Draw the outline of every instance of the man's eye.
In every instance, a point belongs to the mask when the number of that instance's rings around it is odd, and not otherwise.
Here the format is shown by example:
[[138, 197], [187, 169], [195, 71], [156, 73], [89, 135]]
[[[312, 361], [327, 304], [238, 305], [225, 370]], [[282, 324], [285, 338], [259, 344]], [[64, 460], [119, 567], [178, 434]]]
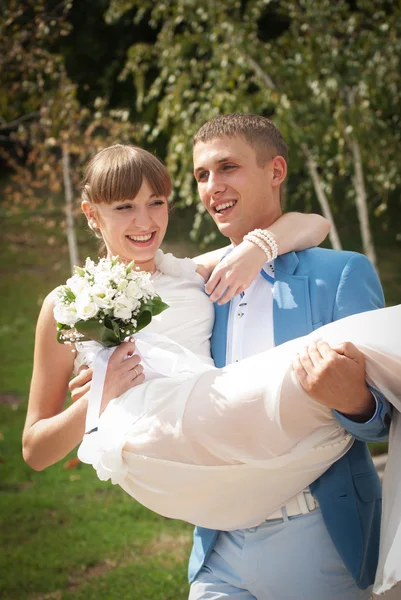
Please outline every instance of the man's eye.
[[207, 172], [199, 172], [197, 176], [197, 182], [204, 181], [207, 179]]
[[231, 164], [227, 164], [223, 166], [223, 170], [225, 171], [230, 170], [236, 167], [236, 165]]

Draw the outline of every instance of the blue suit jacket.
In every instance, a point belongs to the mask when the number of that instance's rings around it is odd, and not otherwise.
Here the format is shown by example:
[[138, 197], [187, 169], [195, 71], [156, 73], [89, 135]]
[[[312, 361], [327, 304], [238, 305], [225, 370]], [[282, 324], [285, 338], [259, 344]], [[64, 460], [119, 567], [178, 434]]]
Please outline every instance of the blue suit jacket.
[[[276, 259], [273, 304], [274, 337], [276, 345], [307, 334], [323, 325], [350, 315], [382, 307], [384, 303], [382, 289], [373, 266], [365, 256], [355, 253], [313, 248], [299, 253], [289, 253]], [[381, 485], [366, 445], [363, 441], [375, 441], [387, 439], [391, 412], [390, 404], [379, 394], [375, 394], [378, 406], [374, 416], [367, 424], [356, 423], [336, 412], [336, 417], [345, 428], [357, 438], [350, 450], [326, 472], [309, 487], [318, 500], [327, 529], [342, 559], [360, 587], [365, 588], [373, 583], [378, 559], [379, 537], [381, 510]], [[218, 531], [197, 527], [194, 533], [194, 544], [189, 565], [189, 581], [193, 580], [214, 547]], [[221, 306], [216, 305], [216, 317], [212, 339], [212, 353], [217, 367], [225, 366], [229, 304]]]

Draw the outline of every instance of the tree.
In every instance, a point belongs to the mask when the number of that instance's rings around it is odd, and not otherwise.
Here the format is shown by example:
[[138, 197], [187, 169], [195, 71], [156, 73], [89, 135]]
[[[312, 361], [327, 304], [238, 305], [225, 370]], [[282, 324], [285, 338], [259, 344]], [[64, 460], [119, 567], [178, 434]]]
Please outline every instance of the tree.
[[[136, 9], [136, 22], [147, 21], [158, 35], [154, 44], [136, 43], [130, 48], [122, 77], [133, 77], [137, 88], [137, 109], [158, 101], [156, 124], [144, 131], [154, 141], [162, 132], [170, 134], [167, 163], [174, 179], [176, 198], [184, 205], [193, 204], [195, 196], [192, 182], [190, 137], [203, 122], [221, 113], [242, 111], [273, 116], [288, 141], [291, 149], [290, 178], [303, 170], [309, 173], [310, 179], [299, 187], [298, 198], [314, 189], [325, 215], [334, 222], [332, 213], [346, 202], [336, 192], [337, 182], [341, 179], [341, 194], [351, 181], [346, 207], [356, 198], [365, 252], [375, 261], [367, 215], [377, 209], [377, 202], [369, 201], [369, 192], [382, 195], [400, 184], [393, 157], [388, 148], [399, 148], [399, 136], [392, 125], [398, 117], [399, 109], [394, 103], [390, 108], [385, 92], [390, 84], [395, 101], [399, 98], [399, 58], [392, 55], [400, 43], [400, 8], [382, 0], [369, 0], [351, 5], [343, 0], [333, 3], [328, 0], [290, 0], [277, 5], [265, 0], [255, 0], [200, 4], [193, 0], [161, 0], [155, 4], [149, 0], [112, 0], [107, 15], [109, 22], [118, 19], [128, 10]], [[204, 235], [205, 215], [200, 205], [195, 220], [195, 230]], [[340, 248], [339, 236], [334, 228], [332, 245]], [[278, 36], [269, 25], [270, 21], [279, 22]], [[385, 42], [389, 34], [393, 44], [390, 48]], [[213, 238], [213, 233], [206, 235], [206, 241]]]
[[0, 33], [8, 33], [3, 55], [4, 77], [15, 94], [15, 105], [6, 97], [4, 114], [12, 118], [9, 122], [3, 117], [3, 130], [8, 132], [7, 141], [12, 142], [12, 151], [3, 151], [3, 156], [14, 171], [6, 188], [7, 208], [11, 213], [26, 208], [44, 221], [59, 202], [64, 186], [64, 225], [67, 235], [71, 266], [79, 263], [74, 224], [74, 204], [82, 174], [82, 167], [95, 152], [115, 141], [130, 143], [139, 138], [140, 132], [137, 126], [129, 121], [129, 110], [107, 110], [107, 99], [98, 98], [92, 107], [82, 107], [77, 98], [77, 87], [68, 76], [62, 56], [53, 52], [48, 44], [69, 31], [65, 19], [71, 3], [65, 2], [57, 5], [57, 9], [63, 8], [59, 15], [49, 15], [48, 8], [43, 0], [30, 0], [22, 9], [16, 1], [11, 3], [0, 24]]

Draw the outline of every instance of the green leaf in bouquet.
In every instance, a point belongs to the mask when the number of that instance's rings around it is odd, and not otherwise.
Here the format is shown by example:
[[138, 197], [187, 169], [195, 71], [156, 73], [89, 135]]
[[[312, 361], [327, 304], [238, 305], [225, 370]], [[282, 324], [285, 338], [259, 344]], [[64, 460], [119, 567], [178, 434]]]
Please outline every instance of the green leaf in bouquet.
[[82, 277], [84, 277], [86, 272], [84, 268], [77, 266], [75, 266], [74, 269], [74, 273]]
[[160, 296], [156, 295], [151, 301], [152, 305], [152, 312], [153, 316], [160, 314], [162, 312], [168, 308], [169, 308], [169, 305], [163, 302]]
[[97, 320], [93, 319], [87, 320], [78, 320], [75, 325], [75, 329], [80, 333], [85, 336], [85, 338], [89, 340], [93, 340], [101, 343], [101, 332], [102, 326]]
[[140, 311], [135, 318], [136, 318], [137, 324], [136, 331], [139, 331], [148, 325], [151, 321], [153, 316], [159, 314], [163, 311], [169, 307], [169, 306], [161, 300], [160, 296], [156, 296], [152, 299], [149, 299], [142, 307]]
[[122, 336], [119, 325], [115, 320], [110, 317], [106, 317], [104, 321], [104, 327], [102, 331], [102, 338], [101, 342], [107, 347], [110, 347], [118, 345], [123, 341], [124, 336]]
[[137, 324], [136, 329], [136, 331], [139, 331], [145, 327], [151, 322], [152, 318], [152, 312], [150, 308], [145, 305], [143, 309], [141, 311], [136, 317]]
[[73, 302], [76, 298], [75, 294], [72, 291], [68, 286], [65, 286], [64, 289], [65, 296], [66, 298], [69, 302]]
[[134, 268], [135, 266], [135, 262], [133, 259], [126, 267], [126, 272], [127, 276]]
[[[99, 321], [95, 319], [83, 320], [78, 321], [75, 325], [75, 329], [80, 333], [85, 336], [86, 339], [97, 341], [107, 347], [112, 347], [118, 345], [120, 342], [119, 330], [118, 325], [114, 323], [110, 318], [106, 318], [104, 323], [99, 323]], [[116, 326], [117, 330], [112, 326]]]

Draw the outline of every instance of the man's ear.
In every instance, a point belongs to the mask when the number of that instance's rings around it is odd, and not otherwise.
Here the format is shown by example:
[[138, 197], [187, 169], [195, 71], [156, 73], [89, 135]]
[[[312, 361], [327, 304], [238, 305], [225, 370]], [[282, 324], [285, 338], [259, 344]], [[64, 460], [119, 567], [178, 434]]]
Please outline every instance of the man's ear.
[[282, 156], [278, 155], [272, 160], [273, 171], [273, 175], [272, 186], [276, 187], [280, 186], [284, 181], [287, 175], [287, 162]]

